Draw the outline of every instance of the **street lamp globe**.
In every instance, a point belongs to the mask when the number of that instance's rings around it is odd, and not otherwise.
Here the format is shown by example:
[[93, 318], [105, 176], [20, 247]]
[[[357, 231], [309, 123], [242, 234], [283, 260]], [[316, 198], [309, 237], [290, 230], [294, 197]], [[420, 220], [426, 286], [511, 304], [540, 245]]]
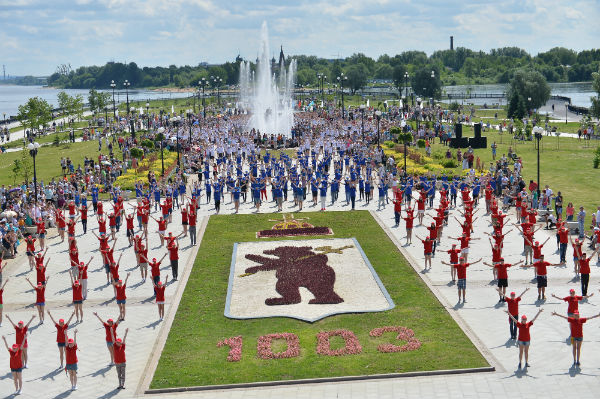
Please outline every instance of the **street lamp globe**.
[[148, 101], [146, 104], [146, 108], [149, 108], [150, 105]]
[[381, 117], [382, 113], [380, 110], [377, 110], [375, 113], [376, 117], [379, 119]]
[[361, 111], [364, 111], [366, 107], [366, 105], [365, 104], [361, 104], [360, 107]]

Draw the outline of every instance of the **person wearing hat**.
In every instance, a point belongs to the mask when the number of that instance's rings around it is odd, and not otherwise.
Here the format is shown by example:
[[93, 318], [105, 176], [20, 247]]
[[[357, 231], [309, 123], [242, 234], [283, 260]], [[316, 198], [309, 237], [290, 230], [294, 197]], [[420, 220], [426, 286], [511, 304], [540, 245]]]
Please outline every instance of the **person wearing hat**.
[[45, 296], [45, 291], [49, 277], [47, 277], [44, 283], [40, 282], [39, 281], [35, 287], [27, 277], [26, 280], [34, 290], [36, 293], [36, 300], [35, 304], [40, 319], [39, 323], [42, 324], [44, 323], [44, 318]]
[[531, 265], [521, 265], [520, 267], [526, 268], [529, 267], [534, 267], [536, 270], [536, 274], [538, 293], [538, 300], [546, 300], [545, 291], [547, 284], [547, 266], [561, 266], [563, 263], [555, 264], [551, 264], [544, 260], [544, 256], [542, 253], [540, 256], [540, 261], [536, 262]]
[[581, 285], [582, 295], [587, 295], [588, 288], [590, 275], [591, 270], [589, 264], [592, 258], [600, 249], [597, 249], [588, 257], [586, 253], [582, 251], [581, 258], [579, 258], [580, 274], [581, 274], [580, 279]]
[[27, 368], [28, 355], [27, 350], [28, 346], [27, 337], [28, 327], [35, 317], [33, 314], [31, 318], [26, 324], [22, 321], [20, 321], [16, 324], [12, 321], [8, 314], [6, 317], [15, 329], [16, 340], [16, 344], [21, 346], [21, 345], [24, 340], [24, 344], [21, 350], [23, 358], [23, 368]]
[[116, 295], [116, 301], [119, 308], [120, 313], [119, 318], [120, 321], [124, 321], [125, 317], [126, 309], [125, 310], [126, 302], [126, 289], [127, 283], [130, 273], [128, 273], [124, 282], [121, 280], [113, 281], [113, 285], [115, 289]]
[[45, 238], [46, 232], [45, 223], [42, 218], [38, 218], [37, 222], [35, 223], [36, 225], [36, 233], [38, 237], [40, 245], [40, 250], [44, 250], [45, 246]]
[[65, 323], [65, 320], [61, 318], [57, 323], [51, 314], [49, 309], [47, 311], [48, 315], [54, 324], [57, 331], [57, 336], [56, 340], [59, 351], [60, 359], [60, 364], [59, 369], [63, 368], [64, 359], [66, 343], [65, 340], [65, 333], [67, 330], [71, 321], [75, 314], [75, 312], [72, 313], [69, 319]]
[[530, 367], [528, 360], [528, 355], [530, 343], [530, 328], [542, 312], [544, 308], [541, 308], [532, 320], [528, 322], [526, 314], [521, 316], [521, 323], [513, 316], [512, 316], [508, 310], [506, 312], [512, 320], [516, 325], [518, 329], [518, 337], [517, 341], [519, 346], [519, 359], [518, 370], [521, 370], [523, 354], [525, 358], [525, 368]]
[[569, 235], [569, 240], [572, 246], [573, 250], [574, 272], [576, 277], [579, 276], [580, 272], [580, 267], [579, 260], [582, 256], [582, 247], [584, 240], [585, 242], [585, 237], [581, 240], [577, 238], [573, 241], [571, 237]]
[[114, 365], [114, 352], [113, 335], [116, 334], [116, 330], [120, 322], [117, 318], [116, 322], [110, 317], [106, 322], [100, 318], [97, 312], [93, 312], [94, 316], [96, 316], [101, 323], [105, 329], [105, 339], [106, 343], [110, 356], [111, 360], [109, 366]]
[[581, 348], [583, 340], [583, 324], [590, 320], [595, 318], [600, 317], [600, 313], [596, 315], [586, 318], [580, 317], [579, 311], [577, 310], [573, 312], [573, 317], [567, 317], [559, 314], [555, 312], [552, 313], [552, 315], [560, 317], [568, 321], [570, 325], [570, 331], [572, 347], [573, 361], [573, 366], [580, 366], [580, 362]]
[[567, 313], [568, 317], [574, 317], [574, 312], [579, 310], [578, 309], [579, 302], [592, 296], [593, 296], [593, 293], [589, 295], [577, 296], [574, 289], [570, 289], [569, 296], [562, 298], [552, 293], [552, 297], [565, 302], [568, 302], [568, 306]]
[[459, 264], [453, 264], [442, 261], [440, 262], [443, 264], [456, 268], [458, 280], [457, 284], [458, 294], [458, 301], [460, 304], [461, 297], [462, 293], [462, 299], [464, 304], [466, 301], [466, 271], [469, 266], [479, 262], [483, 259], [481, 258], [478, 260], [473, 262], [467, 263], [464, 257], [459, 257]]
[[71, 280], [72, 290], [72, 299], [75, 310], [76, 318], [78, 323], [83, 321], [83, 312], [82, 308], [83, 300], [83, 287], [79, 280], [75, 280], [71, 274], [69, 274]]
[[27, 340], [23, 340], [21, 344], [14, 343], [10, 348], [4, 335], [2, 338], [9, 353], [10, 359], [10, 367], [15, 387], [15, 395], [19, 395], [21, 392], [23, 383], [22, 380], [22, 370], [23, 368], [22, 351]]
[[119, 384], [118, 389], [125, 389], [125, 376], [126, 358], [125, 353], [126, 343], [126, 339], [129, 329], [127, 328], [124, 335], [122, 339], [120, 338], [116, 338], [115, 330], [112, 330], [112, 337], [114, 344], [113, 348], [114, 350], [114, 361], [116, 368]]
[[67, 330], [64, 331], [64, 335], [66, 344], [65, 348], [66, 354], [66, 361], [65, 372], [69, 377], [71, 384], [71, 390], [77, 390], [77, 375], [78, 363], [77, 352], [78, 348], [76, 339], [78, 330], [75, 328], [73, 338], [69, 338], [68, 335]]
[[486, 262], [483, 262], [484, 265], [494, 268], [497, 272], [497, 282], [498, 290], [500, 294], [500, 298], [498, 302], [505, 302], [506, 293], [506, 289], [508, 286], [508, 268], [512, 266], [516, 266], [522, 263], [522, 260], [518, 262], [513, 264], [505, 263], [504, 258], [500, 257], [498, 262], [494, 264], [490, 264]]
[[164, 317], [165, 294], [165, 290], [167, 283], [168, 285], [168, 280], [169, 276], [167, 274], [164, 284], [160, 281], [153, 283], [154, 287], [154, 290], [156, 298], [156, 303], [158, 307], [159, 318], [161, 322]]
[[[512, 341], [517, 338], [517, 323], [513, 320], [518, 320], [519, 307], [518, 303], [520, 302], [521, 298], [529, 289], [528, 286], [517, 298], [515, 292], [511, 292], [509, 297], [504, 297], [504, 301], [508, 304], [508, 313], [514, 317], [508, 319], [509, 323], [509, 328]], [[504, 295], [499, 287], [495, 289], [502, 295]]]

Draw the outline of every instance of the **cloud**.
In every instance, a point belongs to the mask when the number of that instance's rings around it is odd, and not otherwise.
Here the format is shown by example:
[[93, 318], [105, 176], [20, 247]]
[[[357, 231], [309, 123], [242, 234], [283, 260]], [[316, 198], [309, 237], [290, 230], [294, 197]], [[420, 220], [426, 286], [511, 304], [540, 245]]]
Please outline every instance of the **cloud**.
[[10, 69], [38, 75], [53, 73], [57, 61], [69, 62], [75, 67], [82, 65], [101, 65], [109, 60], [134, 61], [140, 66], [165, 65], [196, 65], [201, 62], [217, 63], [232, 60], [238, 53], [248, 59], [255, 59], [258, 49], [262, 20], [267, 21], [270, 29], [271, 52], [276, 56], [281, 43], [286, 54], [306, 54], [329, 58], [339, 55], [344, 57], [359, 51], [375, 58], [384, 53], [392, 55], [415, 49], [430, 53], [448, 47], [448, 36], [454, 35], [456, 45], [481, 50], [517, 45], [533, 54], [557, 46], [572, 47], [577, 50], [598, 47], [600, 11], [597, 0], [507, 0], [500, 2], [486, 1], [433, 0], [418, 3], [407, 0], [235, 0], [225, 2], [214, 0], [54, 0], [50, 3], [40, 0], [0, 0], [0, 52], [6, 55]]

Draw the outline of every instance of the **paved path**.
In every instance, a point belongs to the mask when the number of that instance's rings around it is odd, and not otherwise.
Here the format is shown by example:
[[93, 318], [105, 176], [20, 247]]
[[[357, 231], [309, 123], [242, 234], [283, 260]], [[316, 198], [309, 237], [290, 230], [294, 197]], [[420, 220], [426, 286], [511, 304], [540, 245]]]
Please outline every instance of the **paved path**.
[[[600, 385], [600, 357], [595, 355], [600, 349], [600, 320], [593, 320], [584, 326], [585, 339], [581, 370], [571, 369], [571, 347], [565, 342], [569, 333], [567, 321], [549, 315], [553, 310], [566, 314], [566, 305], [550, 298], [544, 303], [536, 301], [535, 285], [531, 283], [533, 271], [523, 269], [509, 270], [509, 290], [520, 292], [526, 287], [532, 288], [521, 301], [521, 311], [531, 317], [542, 306], [545, 311], [532, 328], [531, 367], [527, 373], [516, 373], [518, 350], [509, 340], [507, 317], [493, 287], [491, 270], [478, 263], [468, 271], [467, 302], [464, 306], [456, 306], [456, 287], [450, 283], [450, 271], [439, 261], [449, 259], [442, 251], [448, 249], [452, 241], [444, 237], [459, 235], [458, 223], [451, 218], [431, 271], [420, 275], [448, 310], [475, 338], [498, 371], [473, 375], [385, 379], [372, 381], [184, 393], [165, 395], [160, 397], [227, 398], [233, 397], [258, 398], [410, 397], [533, 397], [561, 397], [594, 398]], [[104, 343], [104, 330], [90, 312], [97, 311], [104, 318], [117, 316], [117, 310], [100, 265], [96, 239], [89, 234], [78, 238], [82, 261], [94, 256], [90, 278], [90, 297], [85, 306], [85, 322], [77, 326], [80, 332], [80, 389], [72, 394], [65, 374], [55, 368], [58, 364], [54, 327], [48, 322], [35, 328], [30, 339], [30, 368], [24, 371], [24, 397], [105, 397], [139, 397], [151, 379], [148, 374], [151, 349], [163, 340], [176, 309], [173, 305], [184, 286], [170, 285], [167, 290], [167, 319], [163, 324], [157, 321], [156, 306], [150, 301], [151, 287], [148, 282], [142, 285], [137, 270], [131, 275], [128, 292], [128, 317], [118, 331], [123, 335], [125, 326], [129, 328], [127, 355], [128, 361], [126, 391], [116, 391], [116, 371], [107, 366], [109, 359]], [[47, 307], [53, 309], [55, 317], [66, 317], [71, 311], [66, 265], [66, 244], [60, 244], [52, 231], [48, 256], [52, 257]], [[27, 319], [36, 312], [31, 306], [34, 296], [22, 278], [28, 268], [26, 258], [11, 262], [5, 275], [11, 278], [5, 293], [5, 310], [14, 320]], [[403, 247], [404, 227], [393, 228], [393, 209], [390, 204], [380, 211], [376, 210], [376, 200], [367, 207], [359, 201], [357, 208], [371, 210], [418, 272], [422, 269], [423, 253], [421, 244]], [[573, 279], [572, 264], [570, 258], [566, 268], [550, 268], [548, 295], [552, 292], [564, 297], [572, 287], [579, 291], [579, 283]], [[514, 231], [506, 237], [504, 255], [508, 262], [521, 259], [522, 239]], [[125, 251], [121, 267], [127, 269], [134, 266], [133, 251], [127, 247], [124, 231], [120, 231], [116, 252]], [[489, 242], [473, 241], [469, 259], [490, 258]], [[598, 313], [600, 300], [600, 295], [579, 306], [584, 316]], [[483, 209], [475, 225], [475, 237], [481, 237], [483, 231], [492, 231]], [[183, 238], [180, 265], [189, 272], [188, 260], [195, 248], [188, 247], [188, 240]], [[0, 375], [0, 392], [8, 394], [13, 391], [10, 375]], [[150, 235], [150, 257], [162, 256], [165, 250], [157, 248], [158, 236]], [[545, 252], [550, 262], [558, 262], [552, 238], [546, 245]], [[201, 203], [199, 217], [214, 214], [214, 206]], [[591, 293], [598, 288], [597, 267], [592, 266]], [[6, 320], [0, 330], [11, 342], [13, 331]], [[221, 213], [234, 213], [227, 194]], [[176, 212], [171, 230], [180, 231], [180, 214]], [[326, 210], [348, 210], [341, 200]], [[261, 207], [261, 213], [273, 212], [273, 203]], [[242, 204], [240, 213], [249, 213], [253, 210], [249, 204]], [[413, 234], [425, 235], [425, 228], [417, 225]], [[541, 242], [548, 233], [542, 229], [535, 235]], [[286, 203], [284, 211], [296, 213], [296, 209]], [[5, 354], [0, 357], [1, 366], [5, 367], [8, 361]], [[305, 206], [304, 211], [316, 211], [318, 207]], [[96, 224], [90, 219], [91, 228], [97, 228]], [[177, 283], [183, 285], [185, 277]]]

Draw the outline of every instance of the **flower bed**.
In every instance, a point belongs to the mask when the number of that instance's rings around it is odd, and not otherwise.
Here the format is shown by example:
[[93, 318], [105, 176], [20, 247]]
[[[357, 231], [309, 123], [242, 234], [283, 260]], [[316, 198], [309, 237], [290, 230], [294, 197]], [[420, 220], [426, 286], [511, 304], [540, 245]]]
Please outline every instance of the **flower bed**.
[[[320, 332], [317, 335], [317, 353], [321, 355], [330, 356], [342, 356], [358, 354], [362, 353], [362, 346], [353, 332], [345, 329], [341, 329], [337, 330]], [[330, 340], [332, 336], [339, 336], [343, 338], [345, 342], [345, 346], [342, 348], [334, 350], [331, 349]]]
[[237, 362], [241, 360], [243, 341], [242, 336], [232, 337], [218, 342], [217, 347], [229, 346], [230, 350], [227, 357], [227, 361], [232, 362]]
[[[291, 358], [299, 356], [300, 352], [300, 347], [298, 335], [291, 333], [276, 333], [272, 334], [264, 335], [258, 338], [257, 345], [257, 356], [262, 359], [274, 359]], [[282, 352], [273, 352], [272, 347], [272, 340], [285, 340], [287, 343], [287, 349]]]
[[386, 353], [403, 352], [415, 350], [421, 347], [421, 342], [415, 338], [413, 330], [400, 326], [384, 326], [386, 327], [376, 328], [370, 331], [369, 335], [372, 337], [380, 337], [385, 333], [392, 332], [397, 333], [396, 339], [400, 341], [406, 341], [407, 343], [401, 346], [390, 344], [380, 344], [377, 348], [379, 352]]
[[311, 227], [309, 228], [301, 228], [279, 229], [264, 230], [257, 232], [257, 237], [260, 238], [276, 237], [297, 236], [325, 235], [333, 235], [333, 231], [328, 227]]
[[[143, 184], [148, 184], [148, 172], [153, 171], [157, 177], [161, 175], [162, 169], [162, 163], [160, 154], [152, 154], [151, 156], [144, 159], [139, 162], [136, 168], [129, 168], [126, 173], [117, 178], [115, 184], [125, 190], [134, 190], [136, 181], [142, 181]], [[169, 176], [170, 172], [177, 166], [177, 153], [164, 151], [165, 177]]]

